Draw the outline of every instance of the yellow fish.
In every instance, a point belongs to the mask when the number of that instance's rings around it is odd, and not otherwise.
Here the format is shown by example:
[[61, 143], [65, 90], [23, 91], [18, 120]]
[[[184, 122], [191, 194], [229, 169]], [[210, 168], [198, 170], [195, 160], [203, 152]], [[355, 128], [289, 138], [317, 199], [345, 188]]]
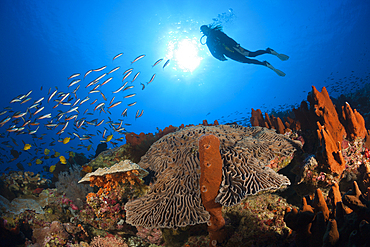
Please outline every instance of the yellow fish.
[[61, 164], [67, 164], [67, 161], [65, 157], [63, 156], [61, 156], [59, 157]]
[[91, 144], [87, 146], [87, 149], [89, 152], [92, 146]]
[[70, 151], [69, 154], [70, 157], [74, 157], [75, 155], [76, 154], [72, 151]]
[[33, 146], [29, 144], [25, 144], [23, 149], [24, 151], [28, 150]]
[[56, 165], [52, 165], [51, 167], [50, 165], [49, 172], [53, 173], [52, 172], [55, 170], [56, 166]]
[[30, 162], [27, 164], [30, 166], [33, 164]]
[[111, 141], [113, 137], [113, 134], [112, 134], [108, 136], [107, 135], [106, 142], [107, 142]]
[[44, 155], [48, 155], [50, 152], [50, 150], [45, 148], [44, 153]]
[[38, 159], [36, 160], [36, 164], [42, 164], [43, 163], [42, 160]]
[[65, 137], [62, 142], [64, 143], [62, 144], [66, 144], [70, 141], [70, 137]]
[[60, 155], [60, 153], [55, 151], [54, 157], [59, 157]]

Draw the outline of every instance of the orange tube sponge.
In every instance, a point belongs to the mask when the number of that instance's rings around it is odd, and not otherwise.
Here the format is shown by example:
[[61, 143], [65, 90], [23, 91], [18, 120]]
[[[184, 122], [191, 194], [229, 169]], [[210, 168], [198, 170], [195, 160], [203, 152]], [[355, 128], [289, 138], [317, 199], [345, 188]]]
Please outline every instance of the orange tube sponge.
[[221, 204], [215, 202], [215, 199], [218, 193], [222, 178], [222, 165], [223, 163], [219, 149], [220, 143], [219, 139], [213, 135], [205, 135], [199, 138], [199, 155], [201, 171], [200, 182], [201, 196], [203, 205], [210, 214], [210, 219], [208, 224], [208, 228], [210, 239], [210, 246], [217, 246], [217, 243], [223, 242], [225, 238], [225, 221], [222, 215], [222, 208]]

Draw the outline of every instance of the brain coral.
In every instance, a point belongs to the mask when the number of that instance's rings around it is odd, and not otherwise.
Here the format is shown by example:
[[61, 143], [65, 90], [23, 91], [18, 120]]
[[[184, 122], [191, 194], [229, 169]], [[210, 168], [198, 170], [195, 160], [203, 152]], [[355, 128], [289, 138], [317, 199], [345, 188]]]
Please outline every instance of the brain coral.
[[127, 216], [126, 222], [133, 225], [148, 227], [172, 228], [205, 223], [209, 220], [209, 214], [202, 205], [199, 182], [200, 176], [198, 145], [199, 137], [205, 134], [212, 134], [218, 137], [220, 141], [220, 151], [223, 162], [222, 175], [222, 181], [216, 201], [225, 206], [231, 206], [239, 203], [249, 195], [265, 190], [277, 189], [290, 183], [289, 179], [282, 175], [278, 174], [266, 165], [278, 155], [285, 156], [292, 155], [298, 145], [293, 141], [268, 129], [259, 127], [246, 127], [235, 125], [221, 125], [217, 126], [199, 126], [189, 127], [167, 135], [155, 142], [141, 159], [139, 164], [142, 168], [154, 171], [156, 176], [156, 181], [151, 186], [148, 194], [126, 204]]

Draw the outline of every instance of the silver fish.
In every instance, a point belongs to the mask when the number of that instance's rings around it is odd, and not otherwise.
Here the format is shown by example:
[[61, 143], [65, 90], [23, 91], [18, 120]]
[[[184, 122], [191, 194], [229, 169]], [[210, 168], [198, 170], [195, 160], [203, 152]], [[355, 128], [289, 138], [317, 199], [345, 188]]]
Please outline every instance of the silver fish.
[[134, 93], [132, 94], [131, 94], [124, 96], [124, 98], [128, 98], [133, 97], [137, 94]]
[[116, 106], [117, 106], [123, 102], [121, 101], [119, 101], [115, 103], [108, 107], [108, 109], [110, 109]]
[[123, 55], [123, 53], [118, 53], [120, 54], [115, 55], [112, 60], [112, 61]]
[[103, 66], [97, 69], [93, 69], [92, 71], [97, 72], [99, 72], [105, 69], [107, 66]]
[[72, 74], [67, 80], [80, 76], [80, 73], [74, 73], [76, 74]]
[[135, 58], [131, 63], [132, 65], [135, 61], [136, 62], [146, 56], [145, 55], [144, 53], [143, 55], [141, 55]]
[[162, 58], [158, 60], [151, 66], [153, 67], [160, 63], [163, 59], [164, 58]]
[[76, 84], [82, 80], [80, 79], [75, 79], [77, 80], [73, 80], [68, 86], [68, 88]]
[[149, 84], [155, 79], [156, 75], [157, 74], [153, 74], [153, 75], [150, 80], [147, 84]]
[[48, 100], [48, 104], [53, 97], [54, 97], [57, 92], [57, 90], [56, 90], [49, 96]]
[[94, 108], [94, 111], [104, 106], [106, 104], [104, 102], [99, 104]]
[[120, 70], [120, 66], [117, 67], [108, 72], [108, 74], [110, 74], [118, 70], [119, 68]]

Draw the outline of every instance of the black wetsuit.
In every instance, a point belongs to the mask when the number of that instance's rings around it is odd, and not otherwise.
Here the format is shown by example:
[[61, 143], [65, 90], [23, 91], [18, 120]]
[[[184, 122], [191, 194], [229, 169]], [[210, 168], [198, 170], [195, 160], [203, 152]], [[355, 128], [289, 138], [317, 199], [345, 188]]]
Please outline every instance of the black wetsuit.
[[[265, 63], [254, 59], [250, 59], [238, 52], [233, 48], [239, 47], [239, 44], [234, 40], [221, 31], [219, 30], [214, 30], [210, 29], [208, 34], [206, 43], [212, 55], [219, 60], [222, 61], [228, 60], [225, 57], [225, 56], [237, 61], [244, 63], [249, 63], [254, 64], [265, 65]], [[249, 52], [249, 57], [253, 57], [264, 54], [269, 53], [265, 50], [260, 50], [253, 52], [245, 50]]]

